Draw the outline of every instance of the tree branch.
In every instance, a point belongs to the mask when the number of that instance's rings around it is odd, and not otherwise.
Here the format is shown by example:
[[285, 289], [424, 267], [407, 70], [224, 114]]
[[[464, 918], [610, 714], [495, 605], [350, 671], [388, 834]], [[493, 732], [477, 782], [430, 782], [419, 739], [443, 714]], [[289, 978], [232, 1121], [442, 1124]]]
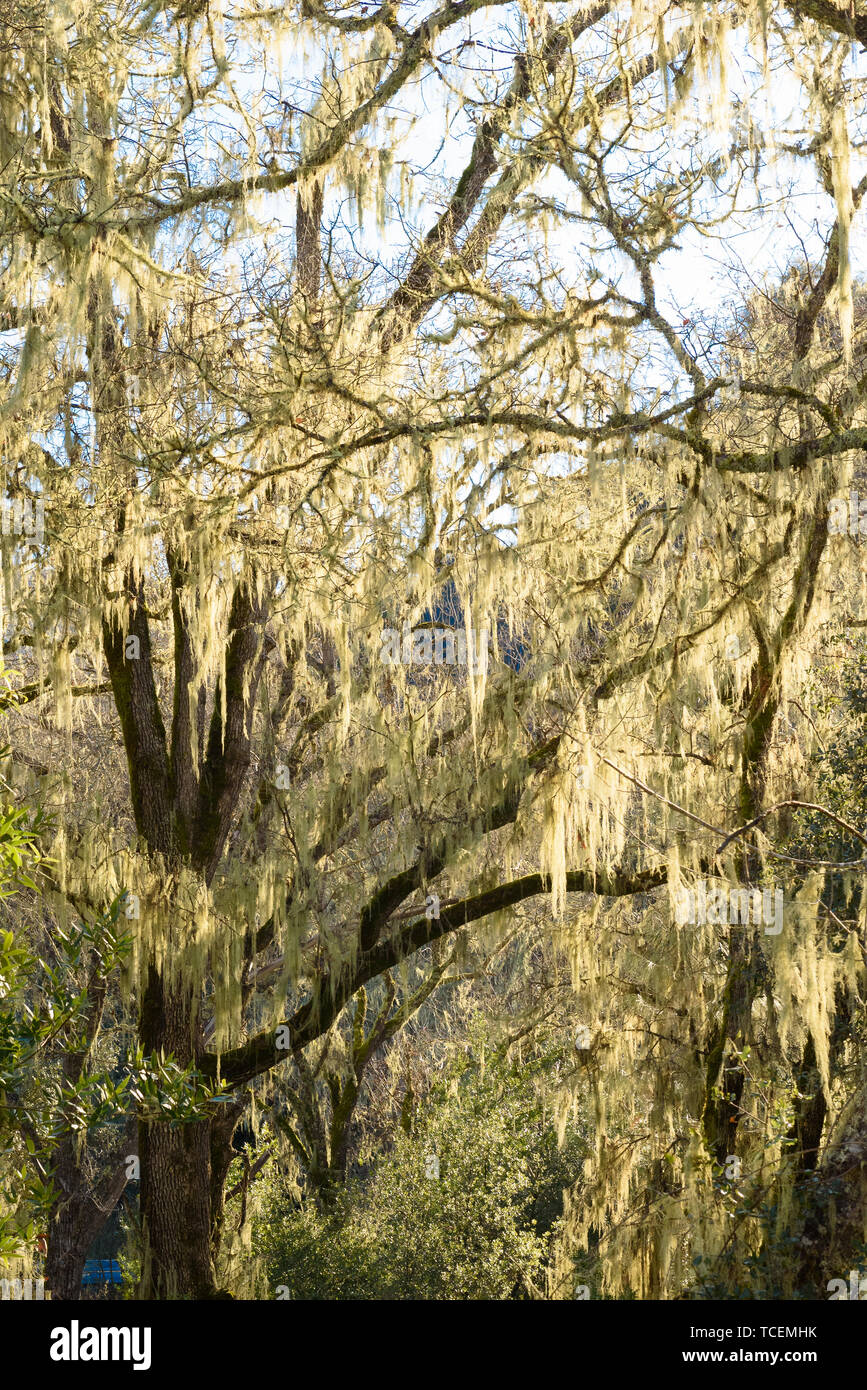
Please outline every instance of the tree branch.
[[[290, 1041], [288, 1049], [277, 1049], [277, 1029], [258, 1035], [240, 1047], [222, 1055], [207, 1054], [200, 1059], [200, 1071], [209, 1078], [218, 1075], [230, 1085], [240, 1085], [271, 1069], [326, 1031], [355, 992], [368, 982], [429, 943], [484, 917], [551, 890], [551, 878], [535, 873], [463, 900], [442, 911], [438, 919], [428, 920], [424, 915], [409, 923], [400, 934], [360, 953], [355, 962], [324, 978], [316, 998], [305, 1003], [287, 1023]], [[566, 872], [566, 891], [616, 897], [651, 891], [667, 882], [667, 868], [630, 872], [620, 869], [598, 874], [588, 871]]]

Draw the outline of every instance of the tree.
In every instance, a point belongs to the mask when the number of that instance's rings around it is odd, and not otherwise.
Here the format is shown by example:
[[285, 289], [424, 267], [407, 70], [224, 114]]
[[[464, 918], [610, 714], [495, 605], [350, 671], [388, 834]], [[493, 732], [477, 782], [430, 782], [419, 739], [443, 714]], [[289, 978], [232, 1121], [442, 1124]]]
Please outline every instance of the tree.
[[[125, 1152], [130, 1146], [130, 1130], [110, 1159], [107, 1173], [94, 1175], [94, 1154], [102, 1121], [122, 1107], [129, 1077], [119, 1079], [93, 1060], [93, 1047], [105, 1007], [109, 979], [124, 957], [124, 939], [116, 928], [117, 904], [105, 919], [67, 934], [56, 930], [50, 943], [51, 959], [41, 959], [28, 948], [26, 932], [4, 929], [0, 938], [0, 1067], [3, 1204], [0, 1208], [0, 1256], [31, 1263], [40, 1231], [46, 1230], [44, 1275], [53, 1294], [61, 1299], [78, 1296], [87, 1247], [104, 1223], [126, 1182]], [[37, 888], [34, 879], [44, 858], [39, 844], [47, 828], [42, 812], [7, 804], [0, 821], [3, 897]]]
[[[819, 618], [847, 599], [848, 551], [828, 575], [830, 510], [866, 437], [849, 250], [850, 226], [867, 184], [850, 185], [849, 156], [863, 136], [863, 85], [846, 64], [862, 19], [825, 5], [668, 7], [430, 5], [421, 18], [384, 5], [218, 14], [197, 3], [172, 10], [89, 1], [66, 26], [15, 8], [2, 16], [12, 72], [2, 104], [4, 396], [0, 429], [7, 458], [6, 612], [24, 706], [7, 711], [22, 789], [35, 779], [25, 750], [40, 747], [40, 781], [58, 818], [57, 899], [98, 912], [125, 890], [136, 925], [134, 1006], [140, 1049], [232, 1089], [236, 1103], [182, 1125], [141, 1117], [143, 1294], [163, 1298], [214, 1294], [213, 1258], [233, 1133], [249, 1091], [325, 1034], [361, 989], [430, 943], [547, 894], [556, 919], [571, 895], [614, 902], [719, 874], [750, 890], [777, 864], [772, 815], [790, 795], [811, 736], [807, 719], [781, 755]], [[664, 268], [689, 236], [736, 225], [746, 187], [767, 196], [779, 149], [826, 209], [816, 276], [791, 283], [785, 303], [793, 331], [777, 357], [758, 359], [749, 334], [714, 345], [701, 322], [674, 314]], [[692, 1010], [696, 977], [682, 970], [660, 1006], [685, 1022], [694, 1066], [676, 1107], [699, 1111], [699, 1131], [686, 1145], [659, 1072], [653, 1165], [674, 1145], [684, 1180], [646, 1229], [658, 1257], [631, 1250], [622, 1276], [667, 1288], [667, 1229], [707, 1193], [703, 1173], [734, 1151], [749, 1077], [742, 1050], [767, 961], [759, 933], [727, 932], [726, 956]], [[752, 79], [783, 65], [799, 85], [791, 131], [763, 118], [761, 96], [733, 91], [724, 60], [730, 45]], [[83, 709], [120, 732], [125, 759], [82, 770], [68, 756]], [[451, 582], [461, 601], [463, 644], [416, 626]], [[438, 129], [459, 131], [432, 167], [403, 124], [428, 105]], [[814, 935], [825, 969], [854, 990], [859, 925], [840, 954]], [[603, 1085], [620, 1105], [625, 1036], [607, 1051]], [[584, 944], [577, 953], [595, 1009], [603, 986]], [[126, 812], [114, 826], [100, 812], [120, 776]], [[630, 1187], [599, 1144], [599, 1183]], [[296, 27], [317, 55], [316, 79], [290, 42]], [[502, 661], [504, 631], [519, 635], [527, 661]], [[613, 960], [621, 914], [602, 913]], [[810, 1035], [819, 1051], [826, 1021], [812, 1017]], [[264, 59], [279, 40], [282, 72]], [[708, 1230], [725, 1225], [711, 1202]]]
[[[4, 1254], [30, 1261], [36, 1248], [44, 1255], [44, 1276], [54, 1298], [79, 1298], [86, 1255], [137, 1168], [135, 1101], [140, 1115], [180, 1125], [209, 1114], [208, 1107], [218, 1103], [214, 1088], [203, 1088], [168, 1055], [146, 1057], [130, 1045], [129, 1028], [120, 1005], [120, 986], [130, 943], [119, 922], [121, 904], [116, 901], [101, 919], [65, 930], [55, 923], [40, 935], [16, 920], [16, 931], [3, 932], [4, 983], [0, 1077], [4, 1098], [4, 1176], [9, 1213], [1, 1230]], [[43, 817], [18, 808], [6, 813], [3, 829], [11, 879], [20, 888], [36, 889], [32, 873], [38, 872]], [[29, 873], [21, 872], [22, 860], [30, 860]]]
[[[16, 1130], [15, 1108], [9, 1104], [9, 1092], [17, 1086], [27, 1045], [16, 1035], [14, 1004], [23, 986], [24, 976], [29, 963], [27, 953], [16, 941], [13, 932], [4, 929], [0, 937], [0, 1101], [0, 1135], [5, 1157]], [[39, 862], [38, 825], [30, 821], [26, 808], [5, 805], [0, 824], [0, 895], [4, 900], [31, 881], [28, 872]], [[33, 1236], [32, 1214], [22, 1196], [8, 1182], [0, 1197], [0, 1255], [5, 1260], [22, 1254], [22, 1243]], [[45, 1194], [43, 1185], [25, 1184], [26, 1195], [37, 1203]]]
[[476, 1024], [471, 1055], [454, 1058], [419, 1106], [409, 1132], [398, 1130], [392, 1150], [379, 1156], [365, 1183], [354, 1179], [324, 1216], [294, 1199], [277, 1176], [271, 1178], [256, 1231], [265, 1248], [268, 1283], [293, 1298], [430, 1299], [498, 1299], [539, 1297], [544, 1287], [545, 1261], [562, 1204], [562, 1192], [586, 1148], [577, 1133], [563, 1152], [559, 1152], [551, 1116], [544, 1113], [534, 1086], [534, 1069], [544, 1069], [544, 1056], [521, 1068], [508, 1065], [497, 1048], [485, 1057], [484, 1029]]

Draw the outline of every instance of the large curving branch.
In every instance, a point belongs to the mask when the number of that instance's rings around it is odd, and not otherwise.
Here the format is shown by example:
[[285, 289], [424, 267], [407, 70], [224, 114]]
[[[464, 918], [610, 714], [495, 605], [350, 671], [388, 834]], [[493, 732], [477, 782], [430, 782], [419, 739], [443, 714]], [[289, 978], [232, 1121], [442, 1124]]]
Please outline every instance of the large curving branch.
[[[438, 919], [429, 920], [424, 915], [410, 921], [400, 933], [359, 954], [355, 961], [345, 965], [334, 975], [326, 976], [316, 998], [306, 1002], [283, 1027], [289, 1028], [289, 1045], [278, 1048], [278, 1029], [273, 1029], [254, 1037], [240, 1047], [221, 1055], [205, 1054], [199, 1061], [199, 1070], [208, 1077], [219, 1077], [231, 1086], [242, 1085], [269, 1070], [327, 1031], [351, 997], [366, 983], [395, 966], [421, 948], [480, 919], [551, 890], [550, 876], [533, 873], [442, 908]], [[566, 892], [611, 897], [631, 896], [661, 887], [668, 880], [666, 867], [633, 872], [614, 868], [611, 872], [569, 871], [566, 875]]]

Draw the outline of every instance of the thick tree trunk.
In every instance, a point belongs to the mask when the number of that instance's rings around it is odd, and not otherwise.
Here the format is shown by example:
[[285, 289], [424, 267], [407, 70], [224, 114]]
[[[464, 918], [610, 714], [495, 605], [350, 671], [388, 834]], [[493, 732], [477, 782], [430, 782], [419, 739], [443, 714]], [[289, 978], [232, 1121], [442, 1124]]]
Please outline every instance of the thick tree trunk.
[[[141, 1209], [144, 1245], [140, 1297], [159, 1300], [211, 1298], [216, 1293], [211, 1256], [211, 1203], [210, 1120], [173, 1125], [166, 1121], [140, 1123]], [[141, 1019], [141, 1041], [146, 1054], [157, 1051], [171, 1052], [182, 1066], [195, 1060], [197, 1025], [193, 1015], [193, 992], [188, 986], [170, 986], [153, 965], [149, 969]]]
[[79, 1200], [63, 1198], [58, 1204], [48, 1230], [48, 1243], [45, 1267], [45, 1281], [53, 1300], [80, 1300], [86, 1252], [93, 1238], [83, 1222], [84, 1215]]
[[[735, 929], [730, 932], [728, 971], [723, 1003], [723, 1014], [708, 1054], [705, 1103], [703, 1122], [706, 1143], [709, 1153], [719, 1165], [725, 1166], [728, 1156], [733, 1153], [740, 1113], [741, 1100], [745, 1081], [745, 1072], [737, 1054], [747, 1040], [753, 999], [756, 994], [760, 947], [754, 937], [744, 940], [744, 932]], [[730, 1041], [734, 1044], [735, 1054], [726, 1051], [726, 1044]]]
[[64, 1229], [51, 1232], [45, 1267], [45, 1285], [54, 1301], [77, 1301], [81, 1299], [82, 1284], [87, 1246], [74, 1240], [74, 1234]]
[[142, 1126], [142, 1213], [145, 1250], [142, 1271], [141, 1297], [161, 1300], [206, 1298], [216, 1293], [211, 1262], [210, 1227], [210, 1122], [203, 1121], [172, 1126], [164, 1122]]

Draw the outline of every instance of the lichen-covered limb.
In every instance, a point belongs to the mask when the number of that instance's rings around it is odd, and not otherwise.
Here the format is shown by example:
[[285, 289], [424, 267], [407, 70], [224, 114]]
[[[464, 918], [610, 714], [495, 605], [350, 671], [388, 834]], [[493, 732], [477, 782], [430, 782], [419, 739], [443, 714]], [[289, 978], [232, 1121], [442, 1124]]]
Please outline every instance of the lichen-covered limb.
[[[103, 649], [123, 735], [129, 770], [131, 798], [137, 827], [152, 851], [171, 857], [174, 850], [174, 838], [166, 732], [154, 680], [150, 628], [144, 605], [143, 580], [130, 569], [126, 576], [127, 603], [124, 623], [108, 617], [103, 620]], [[127, 644], [129, 639], [137, 644], [134, 657]]]
[[867, 12], [859, 11], [854, 4], [844, 9], [830, 0], [788, 0], [787, 7], [793, 16], [809, 18], [818, 24], [842, 36], [856, 39], [863, 47], [867, 49]]
[[265, 600], [257, 590], [255, 576], [249, 576], [238, 583], [233, 597], [224, 675], [218, 680], [199, 788], [193, 848], [193, 861], [208, 881], [216, 871], [238, 804], [238, 798], [251, 759], [251, 736], [256, 692], [264, 663], [264, 627], [267, 611]]
[[[612, 6], [606, 1], [566, 24], [549, 29], [542, 52], [537, 59], [522, 53], [516, 61], [513, 85], [493, 114], [480, 123], [474, 139], [471, 154], [446, 209], [430, 229], [405, 278], [377, 315], [383, 326], [382, 347], [387, 352], [418, 324], [437, 298], [437, 271], [446, 250], [454, 249], [457, 235], [462, 231], [480, 199], [486, 183], [497, 168], [497, 146], [514, 111], [520, 111], [532, 88], [534, 65], [538, 63], [550, 74], [568, 50], [568, 46], [609, 12]], [[454, 266], [470, 273], [478, 268], [496, 230], [511, 207], [523, 181], [513, 166], [502, 178], [479, 221], [458, 254]], [[452, 278], [448, 267], [442, 277], [444, 285]]]
[[[150, 195], [143, 199], [149, 206], [147, 212], [124, 215], [121, 225], [132, 231], [154, 229], [196, 210], [219, 204], [230, 205], [255, 193], [279, 192], [324, 169], [338, 156], [354, 134], [370, 122], [401, 90], [430, 55], [430, 42], [439, 34], [463, 21], [478, 10], [511, 0], [449, 0], [446, 4], [428, 14], [411, 34], [403, 29], [398, 36], [403, 50], [370, 96], [335, 123], [330, 131], [306, 157], [303, 162], [285, 170], [277, 170], [251, 178], [226, 180], [207, 186], [190, 190], [181, 196], [168, 202]], [[116, 220], [117, 213], [105, 218], [109, 226]]]
[[[429, 921], [424, 915], [411, 921], [399, 934], [359, 954], [355, 961], [346, 965], [335, 978], [321, 980], [317, 999], [303, 1005], [289, 1022], [291, 1049], [277, 1049], [278, 1030], [273, 1029], [218, 1057], [210, 1053], [202, 1058], [199, 1066], [205, 1076], [219, 1076], [229, 1085], [240, 1085], [269, 1070], [327, 1030], [356, 991], [427, 944], [484, 917], [550, 891], [550, 880], [540, 874], [530, 874], [441, 909], [439, 920]], [[608, 896], [628, 896], [649, 891], [665, 883], [667, 875], [665, 868], [635, 872], [616, 869], [608, 872], [569, 871], [566, 876], [566, 892]]]

